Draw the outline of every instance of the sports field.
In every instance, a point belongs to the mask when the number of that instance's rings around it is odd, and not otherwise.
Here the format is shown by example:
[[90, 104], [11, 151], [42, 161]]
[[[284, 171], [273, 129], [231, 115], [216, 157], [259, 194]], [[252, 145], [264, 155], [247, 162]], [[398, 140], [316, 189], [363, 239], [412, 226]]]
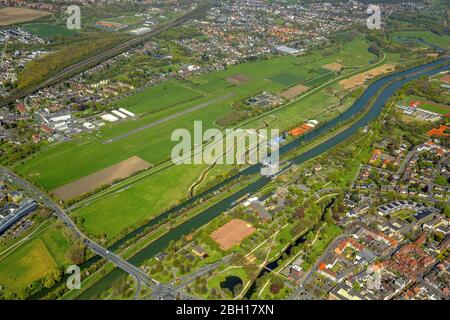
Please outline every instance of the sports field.
[[222, 250], [227, 250], [241, 243], [243, 239], [244, 239], [253, 233], [255, 229], [251, 224], [246, 221], [239, 219], [233, 219], [212, 233], [211, 236], [214, 241], [217, 242]]
[[410, 105], [411, 103], [418, 102], [417, 108], [437, 113], [442, 115], [449, 114], [450, 112], [450, 106], [443, 104], [436, 103], [432, 101], [427, 100], [423, 98], [415, 96], [409, 96], [405, 98], [401, 101], [406, 105]]
[[4, 26], [24, 22], [31, 21], [50, 15], [50, 13], [48, 12], [26, 8], [10, 7], [0, 9], [0, 26]]

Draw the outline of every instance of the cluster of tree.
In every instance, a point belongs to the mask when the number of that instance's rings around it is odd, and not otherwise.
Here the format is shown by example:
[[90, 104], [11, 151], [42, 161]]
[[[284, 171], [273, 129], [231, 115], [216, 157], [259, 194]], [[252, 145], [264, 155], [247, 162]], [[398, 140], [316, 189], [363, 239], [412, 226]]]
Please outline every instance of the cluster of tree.
[[39, 150], [40, 146], [32, 141], [20, 144], [15, 144], [5, 141], [0, 141], [0, 164], [4, 166], [9, 166], [13, 164], [18, 163], [23, 164], [25, 159]]
[[7, 300], [18, 299], [24, 300], [28, 298], [33, 294], [37, 292], [43, 288], [52, 288], [55, 284], [61, 280], [64, 273], [64, 265], [56, 268], [52, 269], [42, 278], [34, 281], [26, 287], [21, 290], [17, 292], [7, 288], [1, 288], [0, 293], [0, 300], [3, 299]]
[[422, 77], [416, 80], [409, 83], [406, 87], [406, 94], [420, 96], [438, 103], [445, 103], [449, 102], [448, 96], [444, 90], [439, 86], [434, 84], [425, 77]]
[[48, 54], [37, 60], [29, 62], [23, 71], [19, 74], [18, 85], [18, 89], [23, 89], [39, 83], [67, 67], [98, 52], [100, 52], [112, 47], [121, 41], [120, 37], [112, 36], [90, 40], [86, 40], [69, 45], [64, 48], [53, 53]]

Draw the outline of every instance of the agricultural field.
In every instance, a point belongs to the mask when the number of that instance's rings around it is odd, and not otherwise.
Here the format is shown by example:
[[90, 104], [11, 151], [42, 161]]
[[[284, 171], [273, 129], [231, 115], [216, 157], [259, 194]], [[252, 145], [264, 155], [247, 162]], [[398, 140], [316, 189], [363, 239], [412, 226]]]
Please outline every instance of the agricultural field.
[[76, 212], [76, 216], [84, 219], [83, 228], [90, 234], [96, 236], [106, 234], [109, 240], [115, 238], [124, 230], [142, 224], [146, 221], [157, 216], [161, 212], [175, 205], [180, 201], [188, 197], [188, 189], [195, 181], [200, 174], [206, 167], [206, 165], [181, 165], [154, 175], [142, 181], [100, 199], [81, 209]]
[[4, 285], [16, 291], [20, 291], [32, 282], [45, 276], [52, 269], [68, 262], [66, 254], [70, 246], [70, 244], [63, 234], [60, 229], [51, 226], [48, 228], [39, 232], [10, 253], [0, 256], [0, 285]]
[[29, 24], [23, 25], [23, 29], [37, 36], [44, 38], [50, 38], [60, 36], [72, 36], [77, 34], [77, 31], [67, 29], [64, 25], [57, 25], [46, 23], [33, 23]]
[[53, 194], [63, 201], [69, 200], [80, 196], [87, 193], [90, 193], [105, 185], [110, 185], [116, 181], [122, 180], [131, 176], [136, 173], [148, 169], [152, 165], [137, 157], [132, 157], [115, 165], [101, 170], [93, 174], [59, 188], [53, 191]]
[[289, 72], [283, 72], [268, 78], [273, 82], [279, 84], [283, 86], [292, 86], [304, 80], [303, 76]]
[[5, 8], [0, 8], [0, 26], [5, 26], [25, 22], [32, 21], [50, 15], [51, 13], [43, 11], [25, 8], [9, 7]]

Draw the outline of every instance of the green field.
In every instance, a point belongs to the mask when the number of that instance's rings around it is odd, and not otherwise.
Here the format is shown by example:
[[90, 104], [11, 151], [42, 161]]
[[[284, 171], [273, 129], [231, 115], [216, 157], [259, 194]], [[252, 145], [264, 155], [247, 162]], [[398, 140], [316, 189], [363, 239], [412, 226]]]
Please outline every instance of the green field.
[[[185, 128], [192, 131], [194, 120], [203, 120], [204, 129], [214, 127], [214, 121], [231, 111], [231, 104], [238, 99], [267, 90], [277, 93], [291, 86], [273, 83], [269, 78], [284, 73], [291, 73], [303, 81], [310, 79], [323, 78], [318, 84], [325, 83], [328, 78], [320, 66], [337, 61], [349, 67], [363, 66], [374, 60], [374, 56], [367, 51], [368, 43], [359, 39], [348, 43], [339, 50], [332, 53], [315, 52], [301, 57], [286, 56], [232, 66], [226, 70], [196, 77], [186, 82], [170, 82], [156, 86], [136, 95], [123, 99], [120, 103], [132, 112], [141, 113], [139, 119], [108, 125], [95, 134], [82, 135], [69, 142], [54, 145], [17, 166], [16, 170], [24, 176], [47, 190], [51, 190], [135, 155], [154, 164], [167, 160], [175, 143], [169, 140], [174, 129]], [[125, 190], [111, 194], [80, 209], [76, 214], [84, 218], [83, 228], [92, 235], [106, 234], [109, 239], [117, 237], [120, 233], [139, 225], [186, 198], [188, 188], [199, 176], [206, 166], [190, 166], [170, 169], [149, 177]], [[333, 117], [349, 106], [349, 103], [336, 109], [337, 98], [321, 90], [269, 115], [271, 120], [276, 119], [272, 127], [284, 128], [301, 123], [314, 117], [322, 121]], [[149, 123], [231, 93], [235, 96], [208, 106], [112, 143], [102, 143], [107, 139], [113, 138]], [[252, 79], [235, 87], [225, 79], [236, 74], [245, 74]], [[263, 118], [246, 125], [254, 128], [260, 126]]]
[[298, 74], [294, 74], [290, 72], [284, 72], [279, 74], [278, 74], [271, 77], [269, 79], [275, 83], [285, 86], [289, 87], [294, 85], [300, 82], [304, 79], [303, 76], [302, 76]]
[[[450, 48], [450, 36], [446, 35], [440, 36], [435, 34], [430, 31], [401, 31], [393, 34], [393, 39], [400, 43], [402, 43], [406, 40], [418, 42], [419, 39], [419, 44], [426, 46], [428, 42], [429, 43], [442, 48]], [[420, 42], [420, 41], [421, 38], [426, 43]]]
[[53, 37], [58, 36], [72, 36], [77, 34], [77, 32], [76, 31], [67, 29], [65, 26], [60, 25], [56, 25], [45, 23], [30, 23], [32, 24], [27, 24], [22, 27], [27, 31], [36, 35], [37, 36], [45, 38]]
[[202, 97], [202, 94], [189, 88], [176, 83], [175, 81], [170, 81], [158, 86], [152, 87], [136, 94], [125, 98], [121, 100], [117, 103], [118, 106], [125, 108], [132, 112], [137, 114], [150, 113], [171, 107], [175, 105], [179, 104]]
[[4, 285], [14, 290], [19, 291], [34, 281], [43, 277], [52, 269], [67, 262], [66, 253], [70, 246], [69, 242], [60, 231], [52, 227], [50, 227], [24, 243], [12, 252], [0, 258], [0, 285]]
[[180, 165], [139, 182], [124, 190], [120, 190], [77, 211], [76, 215], [84, 218], [85, 220], [83, 227], [89, 234], [96, 236], [103, 234], [107, 235], [109, 239], [116, 237], [124, 230], [141, 224], [173, 206], [180, 200], [187, 197], [189, 188], [200, 174], [206, 167], [206, 165]]
[[443, 115], [450, 113], [450, 106], [449, 106], [442, 104], [438, 104], [416, 96], [409, 96], [405, 98], [401, 101], [406, 105], [409, 105], [411, 101], [415, 101], [416, 102], [420, 101], [418, 108], [437, 113]]
[[[171, 133], [178, 128], [193, 129], [193, 120], [203, 120], [204, 128], [213, 127], [214, 121], [231, 111], [231, 104], [239, 98], [246, 97], [264, 90], [269, 90], [276, 93], [289, 87], [275, 84], [267, 78], [284, 72], [297, 73], [306, 79], [315, 78], [319, 75], [309, 70], [319, 69], [322, 65], [339, 60], [346, 65], [351, 66], [367, 64], [374, 57], [367, 50], [367, 43], [362, 40], [355, 40], [333, 55], [328, 54], [324, 56], [319, 52], [299, 57], [289, 56], [243, 64], [230, 67], [225, 71], [216, 72], [195, 78], [184, 86], [190, 85], [192, 90], [175, 83], [162, 84], [131, 97], [126, 98], [119, 103], [136, 112], [154, 112], [145, 115], [136, 120], [124, 121], [118, 124], [108, 125], [95, 135], [91, 134], [80, 135], [69, 142], [53, 145], [33, 157], [17, 165], [16, 171], [49, 191], [135, 155], [154, 164], [167, 159], [174, 144], [170, 140]], [[235, 96], [152, 128], [144, 130], [125, 139], [109, 144], [103, 144], [105, 140], [125, 133], [173, 114], [209, 101], [212, 99], [232, 92]], [[245, 74], [251, 77], [251, 81], [234, 87], [224, 79], [235, 74]], [[299, 115], [308, 113], [307, 107], [317, 111], [317, 106], [301, 104]], [[290, 119], [291, 123], [304, 120], [300, 117]], [[199, 92], [206, 92], [210, 95], [202, 98]], [[300, 65], [308, 65], [307, 69]]]

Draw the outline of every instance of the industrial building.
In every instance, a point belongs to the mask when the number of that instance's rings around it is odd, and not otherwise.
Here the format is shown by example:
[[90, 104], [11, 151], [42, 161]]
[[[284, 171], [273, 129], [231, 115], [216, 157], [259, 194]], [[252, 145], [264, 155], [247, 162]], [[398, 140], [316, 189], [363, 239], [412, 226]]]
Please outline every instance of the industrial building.
[[21, 206], [14, 211], [8, 215], [4, 216], [5, 217], [0, 216], [0, 235], [4, 234], [7, 230], [17, 222], [27, 215], [33, 212], [38, 206], [38, 204], [33, 200], [24, 200]]

